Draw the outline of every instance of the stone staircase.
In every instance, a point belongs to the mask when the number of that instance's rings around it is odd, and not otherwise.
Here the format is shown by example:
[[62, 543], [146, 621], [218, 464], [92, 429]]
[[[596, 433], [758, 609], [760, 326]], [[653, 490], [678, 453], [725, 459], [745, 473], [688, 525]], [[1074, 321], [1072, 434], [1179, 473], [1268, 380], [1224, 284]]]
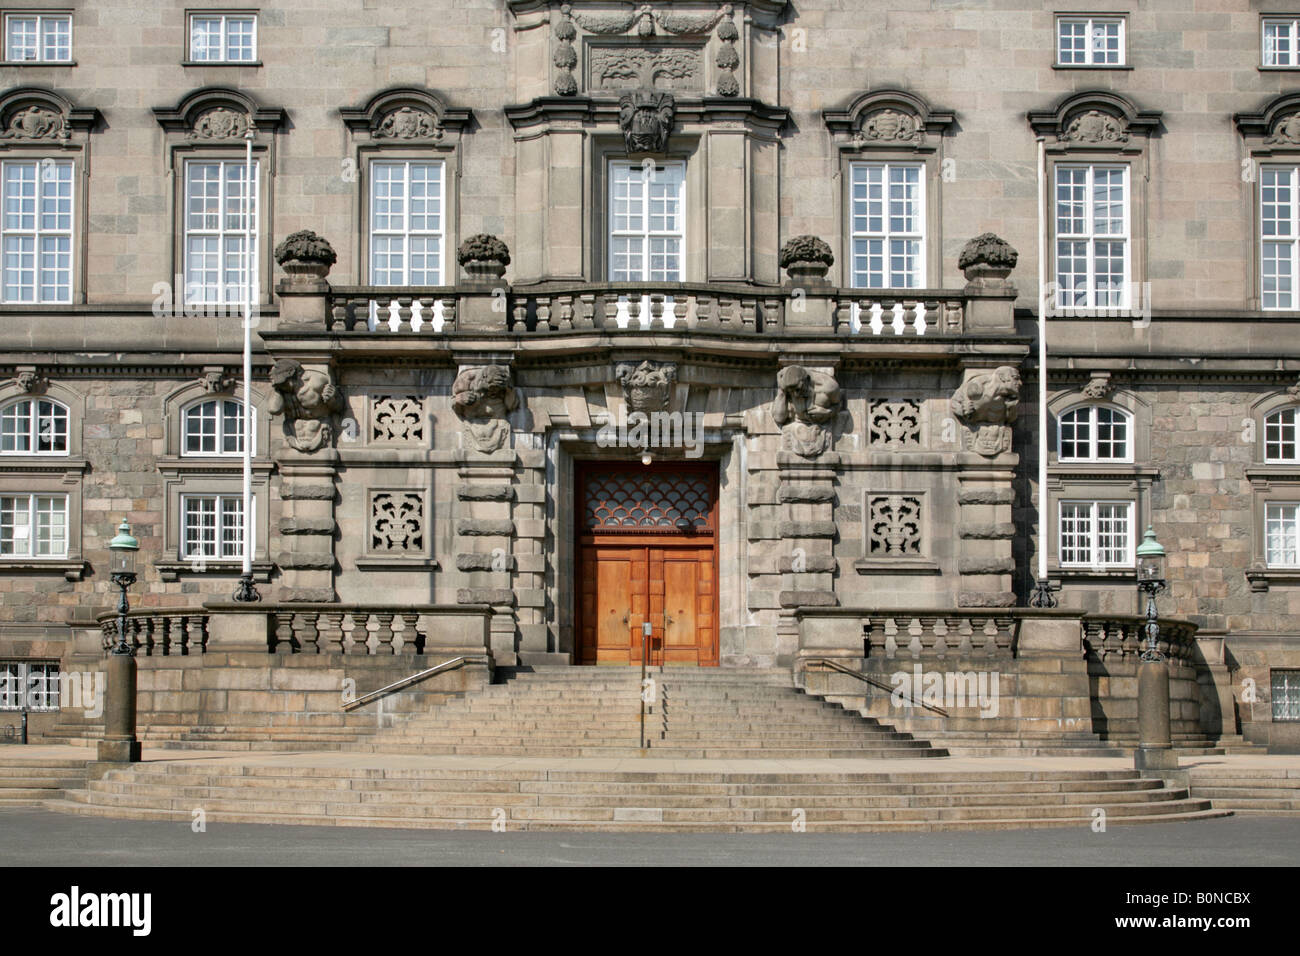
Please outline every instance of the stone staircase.
[[1103, 809], [1107, 825], [1183, 821], [1228, 815], [1182, 790], [1125, 770], [950, 772], [767, 772], [544, 769], [280, 766], [223, 761], [218, 763], [183, 761], [148, 763], [111, 771], [47, 807], [81, 815], [150, 820], [191, 821], [200, 808], [211, 823], [260, 823], [448, 829], [646, 831], [916, 831], [1090, 826]]
[[1194, 798], [1209, 800], [1215, 809], [1231, 810], [1234, 814], [1300, 817], [1300, 768], [1275, 768], [1192, 767], [1188, 772], [1191, 794]]
[[[650, 669], [652, 704], [647, 704], [646, 731], [648, 748], [652, 756], [680, 758], [890, 758], [943, 756], [945, 752], [909, 735], [809, 697], [794, 688], [789, 671], [769, 669], [708, 669], [671, 667]], [[402, 753], [591, 757], [624, 755], [640, 747], [641, 677], [639, 668], [565, 667], [515, 671], [506, 681], [405, 720], [360, 744], [360, 749]]]
[[40, 806], [46, 801], [62, 797], [65, 790], [84, 787], [86, 782], [86, 760], [50, 758], [35, 758], [13, 755], [0, 751], [0, 807], [29, 806]]

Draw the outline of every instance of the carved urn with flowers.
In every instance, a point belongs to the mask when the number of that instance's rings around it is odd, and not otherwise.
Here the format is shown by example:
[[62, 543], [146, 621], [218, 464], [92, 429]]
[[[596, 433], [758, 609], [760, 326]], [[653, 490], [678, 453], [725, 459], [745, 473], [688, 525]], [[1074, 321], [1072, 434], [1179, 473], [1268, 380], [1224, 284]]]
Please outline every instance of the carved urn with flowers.
[[786, 270], [791, 283], [805, 282], [817, 283], [824, 282], [829, 268], [835, 262], [831, 248], [824, 240], [812, 235], [801, 235], [789, 239], [781, 249], [779, 261], [780, 266]]
[[506, 268], [511, 260], [507, 245], [499, 238], [486, 234], [477, 234], [466, 239], [458, 248], [458, 261], [472, 281], [499, 281], [504, 276]]

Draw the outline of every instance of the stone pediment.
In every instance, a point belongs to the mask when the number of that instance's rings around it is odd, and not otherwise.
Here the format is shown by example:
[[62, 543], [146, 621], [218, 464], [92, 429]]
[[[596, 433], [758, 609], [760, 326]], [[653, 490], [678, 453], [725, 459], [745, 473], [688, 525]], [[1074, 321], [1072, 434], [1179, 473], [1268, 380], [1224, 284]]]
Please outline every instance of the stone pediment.
[[1139, 150], [1146, 139], [1159, 129], [1162, 115], [1159, 111], [1141, 110], [1126, 97], [1109, 91], [1084, 91], [1065, 97], [1053, 109], [1029, 111], [1027, 118], [1034, 132], [1054, 143], [1057, 148]]
[[47, 143], [64, 144], [70, 142], [75, 135], [88, 133], [100, 122], [100, 113], [92, 108], [78, 108], [70, 100], [50, 90], [36, 87], [24, 87], [8, 91], [0, 99], [0, 140], [7, 144], [16, 143]]
[[260, 106], [249, 94], [229, 88], [208, 87], [186, 94], [175, 107], [156, 107], [153, 111], [158, 122], [166, 132], [182, 136], [187, 140], [208, 143], [240, 142], [251, 125], [257, 134], [272, 133], [283, 127], [287, 121], [287, 113], [281, 108]]
[[823, 119], [842, 149], [892, 148], [917, 150], [934, 148], [938, 139], [954, 124], [955, 116], [951, 111], [932, 109], [926, 101], [915, 95], [898, 89], [881, 89], [860, 94], [844, 109], [823, 111]]
[[340, 114], [349, 130], [369, 137], [372, 141], [396, 144], [436, 143], [444, 139], [447, 131], [460, 132], [472, 122], [471, 110], [452, 108], [437, 93], [417, 88], [392, 88], [378, 93], [360, 107], [339, 109]]

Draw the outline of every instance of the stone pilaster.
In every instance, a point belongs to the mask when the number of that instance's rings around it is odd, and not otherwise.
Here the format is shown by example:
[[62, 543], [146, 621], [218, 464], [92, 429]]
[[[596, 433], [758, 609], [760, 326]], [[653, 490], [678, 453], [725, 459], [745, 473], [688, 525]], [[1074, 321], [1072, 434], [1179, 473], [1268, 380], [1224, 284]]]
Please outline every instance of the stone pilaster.
[[834, 590], [836, 563], [834, 552], [836, 525], [834, 520], [835, 484], [839, 455], [829, 451], [811, 462], [791, 452], [780, 452], [778, 458], [780, 519], [778, 525], [782, 553], [777, 562], [781, 577], [779, 647], [782, 656], [793, 654], [798, 647], [799, 626], [794, 616], [794, 608], [835, 606], [838, 602]]
[[1012, 512], [1015, 496], [1013, 482], [1015, 473], [1011, 468], [993, 464], [977, 455], [959, 455], [962, 467], [958, 475], [958, 568], [959, 574], [958, 605], [964, 607], [1012, 607], [1016, 602], [1012, 587], [1012, 576], [1015, 567], [1012, 546], [1014, 531]]
[[512, 516], [515, 494], [512, 450], [504, 449], [490, 454], [470, 453], [459, 469], [455, 523], [456, 541], [456, 568], [465, 584], [457, 589], [457, 603], [464, 605], [490, 605], [493, 611], [489, 639], [494, 663], [508, 666], [516, 663], [514, 607], [517, 599], [513, 587], [517, 556], [512, 552], [517, 529]]
[[281, 585], [279, 595], [280, 601], [329, 602], [336, 600], [334, 585], [335, 556], [334, 552], [337, 451], [329, 449], [309, 455], [285, 451], [279, 459], [281, 509], [278, 521], [272, 528], [279, 536], [280, 547], [275, 560], [281, 570]]

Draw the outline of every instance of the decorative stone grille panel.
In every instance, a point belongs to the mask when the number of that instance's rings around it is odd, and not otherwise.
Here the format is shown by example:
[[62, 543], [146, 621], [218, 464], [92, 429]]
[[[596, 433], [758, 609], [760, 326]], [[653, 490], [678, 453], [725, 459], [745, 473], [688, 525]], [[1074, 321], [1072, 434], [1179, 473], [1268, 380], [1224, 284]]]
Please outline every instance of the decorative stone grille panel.
[[915, 400], [877, 400], [870, 403], [869, 424], [869, 441], [872, 446], [888, 450], [921, 449], [921, 405]]
[[903, 495], [876, 495], [869, 497], [869, 554], [873, 557], [908, 557], [921, 555], [922, 529], [921, 503], [919, 497]]
[[384, 554], [405, 554], [422, 555], [425, 550], [426, 525], [424, 496], [419, 492], [375, 492], [371, 498], [370, 521], [370, 552]]
[[427, 424], [423, 398], [413, 395], [374, 395], [372, 399], [370, 420], [371, 424], [371, 441], [378, 443], [422, 443], [426, 440]]

